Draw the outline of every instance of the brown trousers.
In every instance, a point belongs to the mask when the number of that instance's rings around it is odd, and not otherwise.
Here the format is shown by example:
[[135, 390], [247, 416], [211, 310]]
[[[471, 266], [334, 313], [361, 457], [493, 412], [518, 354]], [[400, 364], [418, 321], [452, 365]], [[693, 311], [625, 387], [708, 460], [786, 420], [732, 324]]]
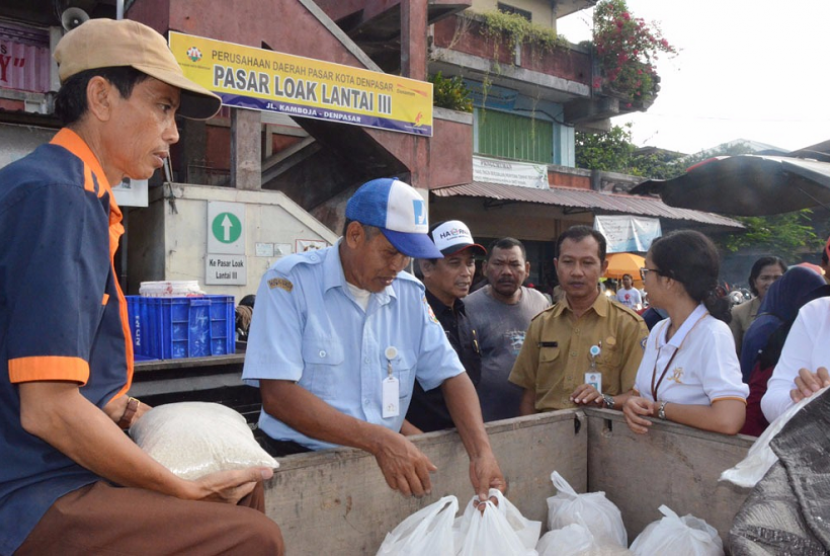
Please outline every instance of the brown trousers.
[[138, 488], [118, 488], [104, 482], [97, 482], [64, 495], [52, 505], [15, 554], [39, 556], [54, 555], [68, 556], [75, 555], [206, 555], [235, 554], [255, 556], [283, 555], [283, 542], [279, 526], [264, 515], [264, 491], [261, 483], [236, 506], [217, 502], [189, 501]]

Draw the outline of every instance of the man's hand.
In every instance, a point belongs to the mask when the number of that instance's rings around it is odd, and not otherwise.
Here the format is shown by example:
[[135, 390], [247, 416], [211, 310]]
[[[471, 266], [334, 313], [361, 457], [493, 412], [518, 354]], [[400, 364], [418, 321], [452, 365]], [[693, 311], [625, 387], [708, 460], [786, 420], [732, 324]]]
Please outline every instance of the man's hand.
[[228, 503], [235, 505], [245, 496], [252, 492], [258, 481], [270, 479], [273, 475], [273, 469], [254, 467], [246, 469], [216, 472], [192, 481], [195, 488], [191, 499]]
[[579, 405], [589, 405], [587, 404], [601, 405], [603, 401], [602, 394], [593, 386], [589, 384], [582, 384], [576, 388], [576, 390], [571, 394], [570, 399], [571, 402]]
[[816, 373], [811, 372], [809, 369], [801, 368], [798, 375], [795, 379], [796, 388], [791, 390], [790, 396], [795, 404], [806, 398], [811, 396], [820, 389], [825, 387], [830, 386], [830, 375], [827, 368], [823, 367], [819, 367]]
[[646, 434], [652, 422], [646, 418], [654, 415], [656, 403], [641, 397], [632, 396], [625, 403], [623, 410], [626, 422], [631, 430], [637, 434]]
[[410, 441], [400, 434], [384, 429], [384, 438], [379, 444], [379, 448], [373, 453], [389, 487], [400, 492], [406, 496], [414, 495], [420, 497], [431, 492], [431, 484], [430, 473], [437, 471], [437, 467], [416, 447]]
[[484, 502], [488, 500], [489, 492], [489, 488], [495, 488], [505, 493], [507, 489], [507, 483], [493, 454], [490, 453], [486, 455], [473, 457], [470, 462], [470, 478], [478, 496], [480, 502]]

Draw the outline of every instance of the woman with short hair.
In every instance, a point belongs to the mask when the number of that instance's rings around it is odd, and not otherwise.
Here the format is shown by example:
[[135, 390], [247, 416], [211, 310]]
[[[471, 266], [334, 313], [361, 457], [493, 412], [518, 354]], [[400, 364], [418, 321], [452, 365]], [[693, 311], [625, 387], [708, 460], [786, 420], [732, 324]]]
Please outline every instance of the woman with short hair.
[[787, 271], [787, 265], [781, 258], [774, 256], [765, 256], [756, 260], [751, 269], [749, 279], [749, 288], [754, 297], [732, 308], [732, 319], [729, 325], [733, 335], [738, 356], [741, 354], [744, 335], [752, 323], [757, 317], [762, 302], [771, 285]]
[[627, 424], [634, 433], [645, 434], [652, 423], [647, 417], [654, 417], [724, 434], [737, 434], [744, 422], [748, 387], [743, 383], [731, 333], [727, 325], [730, 316], [728, 300], [718, 296], [716, 290], [720, 263], [716, 247], [705, 235], [694, 231], [677, 231], [654, 241], [646, 257], [641, 273], [651, 304], [666, 311], [670, 317], [655, 325], [646, 341], [643, 359], [638, 370], [633, 395], [626, 400], [623, 409]]

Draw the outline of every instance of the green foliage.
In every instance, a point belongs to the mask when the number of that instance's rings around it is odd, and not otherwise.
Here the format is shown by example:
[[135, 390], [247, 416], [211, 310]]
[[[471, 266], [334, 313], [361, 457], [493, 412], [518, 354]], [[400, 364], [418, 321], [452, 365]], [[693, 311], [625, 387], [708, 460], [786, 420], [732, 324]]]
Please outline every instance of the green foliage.
[[548, 27], [533, 23], [518, 14], [507, 13], [497, 10], [491, 10], [479, 14], [482, 19], [482, 32], [485, 36], [496, 39], [505, 39], [511, 50], [517, 45], [526, 44], [538, 45], [545, 51], [550, 52], [557, 48], [568, 48], [569, 44], [567, 40]]
[[472, 112], [473, 108], [471, 93], [460, 76], [456, 76], [449, 78], [444, 78], [441, 71], [429, 77], [429, 81], [434, 85], [434, 95], [433, 102], [434, 106], [466, 112]]
[[662, 35], [658, 27], [654, 23], [648, 24], [643, 19], [632, 17], [625, 0], [602, 0], [595, 6], [593, 40], [604, 77], [594, 84], [595, 89], [605, 85], [629, 98], [629, 107], [635, 104], [641, 106], [650, 104], [659, 90], [659, 77], [654, 66], [659, 53], [676, 54], [675, 50]]
[[818, 250], [824, 242], [816, 234], [811, 224], [811, 209], [777, 215], [761, 217], [736, 217], [746, 228], [746, 232], [742, 234], [732, 234], [722, 237], [718, 243], [725, 251], [732, 252], [753, 248], [762, 250], [771, 254], [779, 256], [787, 260], [791, 260], [795, 252], [806, 249], [811, 252]]
[[575, 154], [577, 167], [593, 170], [627, 173], [631, 165], [631, 159], [636, 148], [631, 142], [630, 123], [624, 127], [614, 126], [608, 133], [592, 133], [579, 131], [575, 132]]

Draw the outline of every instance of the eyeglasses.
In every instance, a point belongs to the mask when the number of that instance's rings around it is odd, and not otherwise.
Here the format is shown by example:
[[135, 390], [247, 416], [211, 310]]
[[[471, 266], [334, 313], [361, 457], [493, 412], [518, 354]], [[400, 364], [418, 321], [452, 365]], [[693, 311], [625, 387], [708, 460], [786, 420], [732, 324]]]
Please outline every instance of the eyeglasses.
[[662, 273], [657, 269], [652, 269], [644, 267], [643, 267], [639, 269], [639, 270], [641, 278], [644, 280], [649, 272], [653, 272], [656, 274], [660, 275]]

